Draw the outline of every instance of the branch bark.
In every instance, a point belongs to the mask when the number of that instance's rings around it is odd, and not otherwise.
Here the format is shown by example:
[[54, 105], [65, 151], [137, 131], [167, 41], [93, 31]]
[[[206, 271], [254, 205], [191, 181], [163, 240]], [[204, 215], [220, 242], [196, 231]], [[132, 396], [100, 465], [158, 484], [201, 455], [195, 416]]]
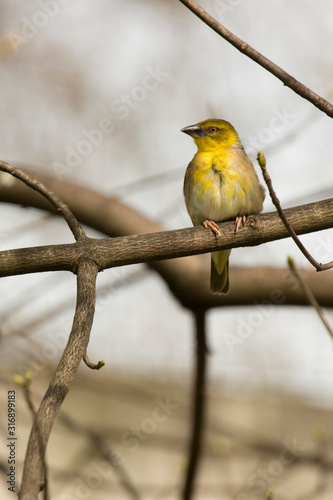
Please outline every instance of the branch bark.
[[[0, 277], [38, 272], [68, 270], [75, 272], [80, 260], [93, 257], [100, 271], [109, 268], [132, 264], [177, 258], [231, 248], [254, 246], [288, 237], [289, 233], [276, 212], [249, 216], [245, 226], [235, 234], [234, 220], [218, 224], [222, 236], [217, 236], [200, 226], [176, 230], [106, 239], [98, 239], [88, 238], [72, 244], [55, 245], [7, 250], [0, 253]], [[333, 227], [333, 198], [285, 210], [285, 215], [294, 228], [297, 234], [305, 234]]]
[[333, 117], [333, 105], [328, 101], [314, 92], [267, 58], [253, 48], [248, 44], [239, 38], [222, 25], [197, 4], [194, 0], [179, 0], [183, 4], [206, 24], [210, 27], [218, 34], [241, 52], [257, 63], [279, 79], [287, 86], [299, 95], [313, 104], [319, 109], [331, 117]]
[[64, 399], [68, 392], [88, 344], [95, 310], [95, 288], [98, 269], [94, 262], [85, 260], [78, 266], [77, 285], [77, 302], [73, 324], [69, 339], [58, 366], [37, 412], [31, 432], [25, 459], [22, 483], [19, 495], [20, 500], [36, 500], [39, 492], [43, 489], [43, 459], [50, 434], [57, 414]]
[[305, 247], [300, 240], [296, 234], [293, 228], [287, 219], [281, 206], [278, 198], [273, 187], [271, 179], [266, 168], [266, 160], [264, 155], [261, 151], [258, 154], [258, 162], [262, 170], [263, 177], [267, 186], [272, 201], [281, 219], [293, 240], [305, 257], [313, 266], [317, 271], [321, 271], [331, 269], [333, 266], [333, 261], [328, 262], [324, 264], [319, 263], [310, 253]]
[[[210, 251], [224, 246], [216, 246], [215, 236], [200, 227], [164, 232], [160, 224], [138, 213], [118, 200], [74, 183], [61, 181], [52, 176], [30, 170], [29, 175], [37, 177], [67, 203], [78, 220], [110, 236], [138, 235], [108, 240], [96, 240], [88, 239], [75, 244], [49, 246], [26, 249], [12, 250], [0, 253], [0, 277], [24, 273], [63, 270], [74, 272], [81, 260], [93, 254], [100, 268], [151, 259], [146, 263], [164, 279], [174, 296], [185, 306], [191, 309], [217, 307], [223, 305], [252, 305], [254, 300], [259, 301], [275, 300], [273, 291], [279, 290], [284, 304], [299, 305], [308, 305], [298, 284], [289, 270], [274, 267], [244, 268], [230, 266], [231, 291], [227, 296], [212, 295], [209, 290], [209, 259], [199, 255], [177, 259], [176, 256]], [[232, 221], [221, 224], [222, 237], [218, 239], [228, 246], [248, 246], [287, 237], [287, 232], [277, 213], [249, 217], [249, 223], [235, 235]], [[333, 199], [285, 210], [286, 215], [298, 234], [330, 228], [333, 224]], [[0, 174], [0, 201], [30, 206], [57, 213], [48, 202], [21, 183], [13, 179], [11, 183], [1, 182], [4, 174]], [[333, 298], [331, 292], [333, 281], [332, 273], [318, 273], [303, 270], [303, 274], [321, 306], [333, 308]], [[121, 257], [121, 246], [125, 243], [129, 245], [123, 253], [129, 255]], [[153, 260], [164, 257], [171, 260]], [[167, 255], [162, 248], [165, 243]]]

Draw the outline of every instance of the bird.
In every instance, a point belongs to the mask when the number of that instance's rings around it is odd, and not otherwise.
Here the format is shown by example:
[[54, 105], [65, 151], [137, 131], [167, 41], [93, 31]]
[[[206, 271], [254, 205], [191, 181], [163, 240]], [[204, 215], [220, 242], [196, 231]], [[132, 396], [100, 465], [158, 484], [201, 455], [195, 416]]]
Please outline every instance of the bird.
[[[235, 233], [239, 230], [240, 226], [245, 224], [247, 215], [262, 212], [265, 195], [265, 189], [260, 183], [252, 162], [247, 155], [236, 130], [228, 121], [213, 118], [205, 120], [193, 125], [182, 128], [181, 131], [187, 134], [193, 138], [198, 150], [186, 169], [183, 190], [187, 210], [194, 226], [203, 225], [205, 229], [210, 228], [214, 234], [221, 236], [217, 222], [235, 219]], [[210, 289], [212, 293], [228, 294], [229, 288], [229, 258], [231, 249], [211, 252], [211, 264]]]

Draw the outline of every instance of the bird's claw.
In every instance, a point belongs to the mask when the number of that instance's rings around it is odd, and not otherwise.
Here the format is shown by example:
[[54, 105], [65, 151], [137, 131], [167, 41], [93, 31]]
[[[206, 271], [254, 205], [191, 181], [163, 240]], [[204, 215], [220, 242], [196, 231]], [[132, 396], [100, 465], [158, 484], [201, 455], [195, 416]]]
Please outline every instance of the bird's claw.
[[236, 217], [235, 223], [236, 227], [235, 230], [235, 232], [236, 234], [241, 224], [244, 226], [246, 222], [246, 215], [240, 215]]
[[221, 234], [219, 230], [219, 228], [216, 222], [209, 220], [205, 220], [203, 223], [204, 228], [207, 229], [208, 227], [215, 233], [219, 236], [221, 236]]

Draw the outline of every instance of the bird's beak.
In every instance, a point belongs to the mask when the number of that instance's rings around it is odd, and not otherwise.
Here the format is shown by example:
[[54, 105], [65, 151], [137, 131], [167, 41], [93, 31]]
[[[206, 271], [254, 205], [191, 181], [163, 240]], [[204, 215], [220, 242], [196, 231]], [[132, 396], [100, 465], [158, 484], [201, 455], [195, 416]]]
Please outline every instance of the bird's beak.
[[191, 136], [192, 137], [204, 137], [205, 134], [204, 133], [202, 129], [197, 125], [192, 125], [181, 129], [181, 131]]

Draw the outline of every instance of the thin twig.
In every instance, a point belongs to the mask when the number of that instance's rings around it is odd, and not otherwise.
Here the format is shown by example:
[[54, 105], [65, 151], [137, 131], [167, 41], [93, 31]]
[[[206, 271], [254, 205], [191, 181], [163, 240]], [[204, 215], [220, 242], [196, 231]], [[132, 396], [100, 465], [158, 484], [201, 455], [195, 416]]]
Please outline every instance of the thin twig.
[[[86, 436], [89, 441], [103, 458], [111, 464], [115, 473], [118, 477], [122, 485], [129, 495], [134, 500], [140, 500], [140, 495], [131, 481], [127, 472], [117, 453], [113, 451], [107, 443], [107, 441], [104, 436], [75, 420], [66, 413], [60, 410], [58, 418], [59, 422], [63, 424], [68, 429], [78, 434]], [[28, 405], [34, 417], [36, 413], [32, 392], [29, 384], [31, 380], [29, 371], [23, 376], [17, 374], [14, 378], [15, 383], [23, 389], [25, 398]]]
[[323, 312], [319, 304], [308, 285], [297, 270], [294, 260], [290, 257], [288, 257], [288, 264], [290, 269], [297, 279], [304, 292], [304, 293], [308, 300], [310, 304], [314, 307], [323, 323], [325, 327], [333, 339], [333, 331], [331, 327], [327, 321]]
[[314, 92], [267, 58], [253, 48], [228, 30], [203, 9], [193, 0], [179, 0], [198, 17], [237, 49], [274, 75], [295, 92], [299, 95], [313, 104], [319, 109], [327, 114], [328, 116], [333, 117], [333, 105], [328, 101]]
[[[27, 373], [24, 377], [20, 376], [14, 377], [14, 381], [22, 388], [25, 400], [30, 411], [34, 419], [36, 415], [36, 410], [34, 402], [32, 393], [30, 387], [31, 379], [30, 374]], [[43, 496], [44, 500], [49, 500], [48, 472], [45, 454], [42, 458], [43, 478]], [[41, 442], [40, 433], [39, 436], [39, 449], [42, 445]]]
[[289, 223], [282, 209], [274, 189], [272, 185], [272, 182], [266, 168], [266, 160], [264, 154], [260, 151], [257, 158], [259, 165], [261, 168], [264, 180], [267, 186], [273, 203], [276, 208], [281, 219], [289, 233], [292, 238], [303, 254], [311, 264], [315, 267], [317, 271], [321, 271], [329, 269], [333, 267], [333, 261], [323, 264], [318, 263], [307, 250], [301, 242], [298, 237], [294, 230]]
[[330, 460], [330, 455], [329, 444], [325, 427], [319, 426], [313, 431], [313, 436], [318, 444], [317, 452], [314, 453], [313, 458], [314, 459], [313, 463], [317, 466], [318, 470], [317, 484], [312, 489], [298, 496], [293, 500], [312, 500], [318, 498], [324, 498], [320, 494], [326, 491], [330, 492], [330, 473], [332, 469], [332, 464]]
[[50, 202], [64, 218], [76, 241], [83, 237], [87, 237], [85, 233], [78, 221], [69, 208], [58, 196], [36, 179], [28, 175], [16, 167], [0, 160], [0, 170], [9, 174], [17, 178], [49, 200]]
[[75, 421], [68, 415], [62, 412], [59, 415], [59, 421], [63, 423], [68, 428], [75, 432], [86, 436], [102, 457], [111, 464], [115, 473], [118, 477], [122, 485], [129, 495], [133, 500], [139, 500], [141, 496], [131, 481], [127, 472], [116, 453], [110, 448], [104, 436], [86, 426], [79, 423], [80, 422]]
[[98, 370], [105, 366], [105, 362], [103, 361], [102, 360], [97, 362], [96, 364], [91, 362], [86, 352], [83, 356], [83, 360], [86, 365], [90, 368], [94, 370]]
[[193, 395], [193, 417], [191, 439], [190, 443], [188, 465], [183, 494], [183, 500], [189, 500], [193, 497], [194, 483], [196, 477], [201, 451], [205, 406], [205, 393], [206, 371], [207, 350], [205, 320], [205, 310], [195, 310], [196, 346], [196, 362], [195, 385]]

